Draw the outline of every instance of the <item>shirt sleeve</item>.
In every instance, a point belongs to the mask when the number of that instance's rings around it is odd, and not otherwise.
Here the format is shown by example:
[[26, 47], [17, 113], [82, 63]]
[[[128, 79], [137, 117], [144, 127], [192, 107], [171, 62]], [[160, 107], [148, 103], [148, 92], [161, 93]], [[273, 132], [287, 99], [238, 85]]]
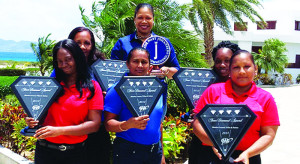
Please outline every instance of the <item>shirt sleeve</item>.
[[124, 60], [124, 56], [126, 56], [126, 52], [125, 51], [122, 47], [123, 44], [120, 38], [116, 43], [111, 52], [111, 59], [114, 60]]
[[88, 101], [89, 106], [89, 110], [103, 110], [103, 96], [102, 91], [99, 84], [97, 84], [99, 83], [93, 80], [94, 90], [95, 88], [94, 96], [90, 99]]
[[176, 56], [174, 47], [173, 46], [169, 40], [169, 39], [166, 38], [166, 39], [170, 45], [171, 50], [169, 58], [166, 63], [165, 65], [169, 67], [175, 67], [178, 71], [180, 68], [179, 63]]
[[123, 104], [123, 101], [122, 100], [114, 88], [115, 86], [115, 85], [111, 87], [108, 91], [105, 97], [104, 104], [105, 104], [104, 107], [104, 111], [109, 111], [107, 112], [113, 113], [119, 115], [120, 111], [121, 112]]
[[264, 112], [262, 116], [262, 119], [261, 126], [279, 126], [280, 124], [278, 112], [277, 106], [274, 100], [273, 96], [270, 95], [270, 98], [268, 100], [265, 104], [264, 108]]

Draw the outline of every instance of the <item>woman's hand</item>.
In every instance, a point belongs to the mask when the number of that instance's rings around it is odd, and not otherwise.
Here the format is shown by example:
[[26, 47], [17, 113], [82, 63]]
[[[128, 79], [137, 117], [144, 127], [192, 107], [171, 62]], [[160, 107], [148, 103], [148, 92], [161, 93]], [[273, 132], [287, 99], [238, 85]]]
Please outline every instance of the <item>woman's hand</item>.
[[43, 127], [42, 127], [37, 130], [34, 136], [35, 138], [40, 139], [44, 139], [50, 137], [55, 137], [61, 135], [61, 131], [59, 127], [47, 126]]
[[240, 163], [249, 164], [249, 156], [244, 150], [244, 152], [240, 154], [238, 158], [233, 161], [236, 163]]
[[132, 128], [134, 128], [144, 130], [146, 128], [147, 124], [148, 121], [150, 120], [149, 115], [141, 115], [143, 116], [135, 117], [131, 117], [130, 119], [123, 123], [122, 128], [123, 129], [127, 129], [125, 130]]
[[222, 160], [222, 155], [218, 152], [218, 148], [217, 150], [213, 145], [212, 148], [212, 149], [215, 154], [219, 159], [220, 160]]
[[38, 125], [39, 121], [38, 120], [34, 120], [34, 118], [30, 117], [26, 117], [25, 120], [26, 124], [30, 127], [28, 128], [33, 128]]

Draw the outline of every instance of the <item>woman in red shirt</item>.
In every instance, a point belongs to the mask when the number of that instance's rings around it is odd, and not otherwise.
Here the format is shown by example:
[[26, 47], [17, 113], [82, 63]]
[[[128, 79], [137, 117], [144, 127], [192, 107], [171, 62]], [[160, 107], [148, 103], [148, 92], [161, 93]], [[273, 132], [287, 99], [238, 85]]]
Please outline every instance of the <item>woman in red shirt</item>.
[[[56, 44], [53, 50], [53, 64], [56, 75], [56, 79], [63, 87], [63, 92], [59, 95], [57, 99], [50, 107], [41, 128], [37, 130], [34, 136], [38, 139], [36, 144], [35, 159], [35, 163], [39, 164], [52, 163], [74, 163], [79, 164], [86, 163], [84, 156], [85, 145], [85, 141], [87, 138], [87, 134], [97, 131], [100, 125], [101, 119], [101, 110], [103, 110], [103, 98], [101, 89], [98, 83], [91, 78], [84, 54], [76, 42], [70, 39], [60, 41]], [[26, 123], [31, 127], [38, 125], [38, 120], [36, 121], [32, 118], [26, 118]]]
[[[250, 53], [244, 50], [239, 50], [231, 57], [229, 66], [230, 70], [230, 79], [223, 83], [214, 84], [205, 90], [199, 100], [194, 112], [199, 113], [206, 104], [247, 104], [250, 109], [258, 116], [243, 138], [232, 155], [233, 158], [235, 158], [234, 162], [238, 162], [256, 164], [260, 164], [261, 160], [259, 154], [272, 144], [276, 134], [279, 124], [280, 126], [277, 108], [274, 99], [271, 94], [256, 86], [253, 80], [256, 74], [257, 70], [253, 57]], [[211, 149], [212, 143], [202, 127], [198, 119], [194, 119], [193, 126], [195, 135], [206, 145], [207, 149]], [[221, 163], [220, 159], [222, 158], [215, 148], [213, 148], [215, 154], [207, 153], [198, 155], [201, 156], [203, 163]]]

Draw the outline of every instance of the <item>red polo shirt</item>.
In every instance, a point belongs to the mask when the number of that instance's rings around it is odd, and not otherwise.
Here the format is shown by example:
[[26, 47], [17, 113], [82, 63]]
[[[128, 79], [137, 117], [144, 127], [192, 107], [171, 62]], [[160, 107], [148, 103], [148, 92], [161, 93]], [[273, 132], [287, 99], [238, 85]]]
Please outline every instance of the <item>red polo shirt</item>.
[[214, 84], [207, 88], [204, 92], [200, 98], [194, 111], [195, 113], [199, 113], [206, 104], [247, 104], [250, 109], [257, 115], [257, 117], [254, 122], [245, 135], [239, 144], [236, 149], [239, 150], [245, 150], [248, 148], [256, 141], [260, 138], [260, 127], [265, 126], [278, 126], [280, 125], [277, 107], [273, 97], [270, 93], [260, 88], [259, 89], [253, 81], [252, 86], [248, 92], [243, 94], [239, 96], [233, 91], [232, 87], [231, 80], [229, 80], [225, 83], [220, 83]]
[[[70, 86], [69, 88], [66, 88], [64, 83], [60, 83], [63, 87], [64, 91], [64, 95], [62, 96], [56, 101], [52, 104], [48, 111], [48, 113], [43, 124], [44, 127], [48, 125], [53, 126], [67, 126], [78, 125], [86, 121], [88, 114], [88, 110], [103, 110], [103, 98], [102, 91], [97, 81], [93, 81], [94, 86], [95, 90], [95, 93], [92, 99], [86, 99], [90, 96], [90, 91], [86, 88], [82, 88], [82, 96], [83, 97], [79, 98], [80, 94], [75, 85]], [[76, 136], [66, 135], [59, 135], [61, 136], [45, 138], [48, 141], [54, 143], [58, 143], [73, 144], [82, 142], [87, 139], [87, 135]]]

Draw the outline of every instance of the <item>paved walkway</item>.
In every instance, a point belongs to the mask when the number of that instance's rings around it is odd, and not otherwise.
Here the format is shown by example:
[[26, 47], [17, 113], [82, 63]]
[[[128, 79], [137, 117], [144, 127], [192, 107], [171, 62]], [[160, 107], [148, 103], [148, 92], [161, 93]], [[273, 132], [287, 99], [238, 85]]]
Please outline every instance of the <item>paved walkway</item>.
[[263, 88], [272, 94], [275, 99], [278, 108], [281, 125], [278, 129], [277, 134], [274, 141], [272, 145], [262, 153], [262, 163], [267, 164], [274, 164], [295, 163], [299, 163], [300, 153], [299, 155], [300, 149], [300, 141], [299, 143], [300, 136], [300, 132], [299, 128], [300, 124], [300, 84], [295, 86], [288, 87], [270, 88]]

